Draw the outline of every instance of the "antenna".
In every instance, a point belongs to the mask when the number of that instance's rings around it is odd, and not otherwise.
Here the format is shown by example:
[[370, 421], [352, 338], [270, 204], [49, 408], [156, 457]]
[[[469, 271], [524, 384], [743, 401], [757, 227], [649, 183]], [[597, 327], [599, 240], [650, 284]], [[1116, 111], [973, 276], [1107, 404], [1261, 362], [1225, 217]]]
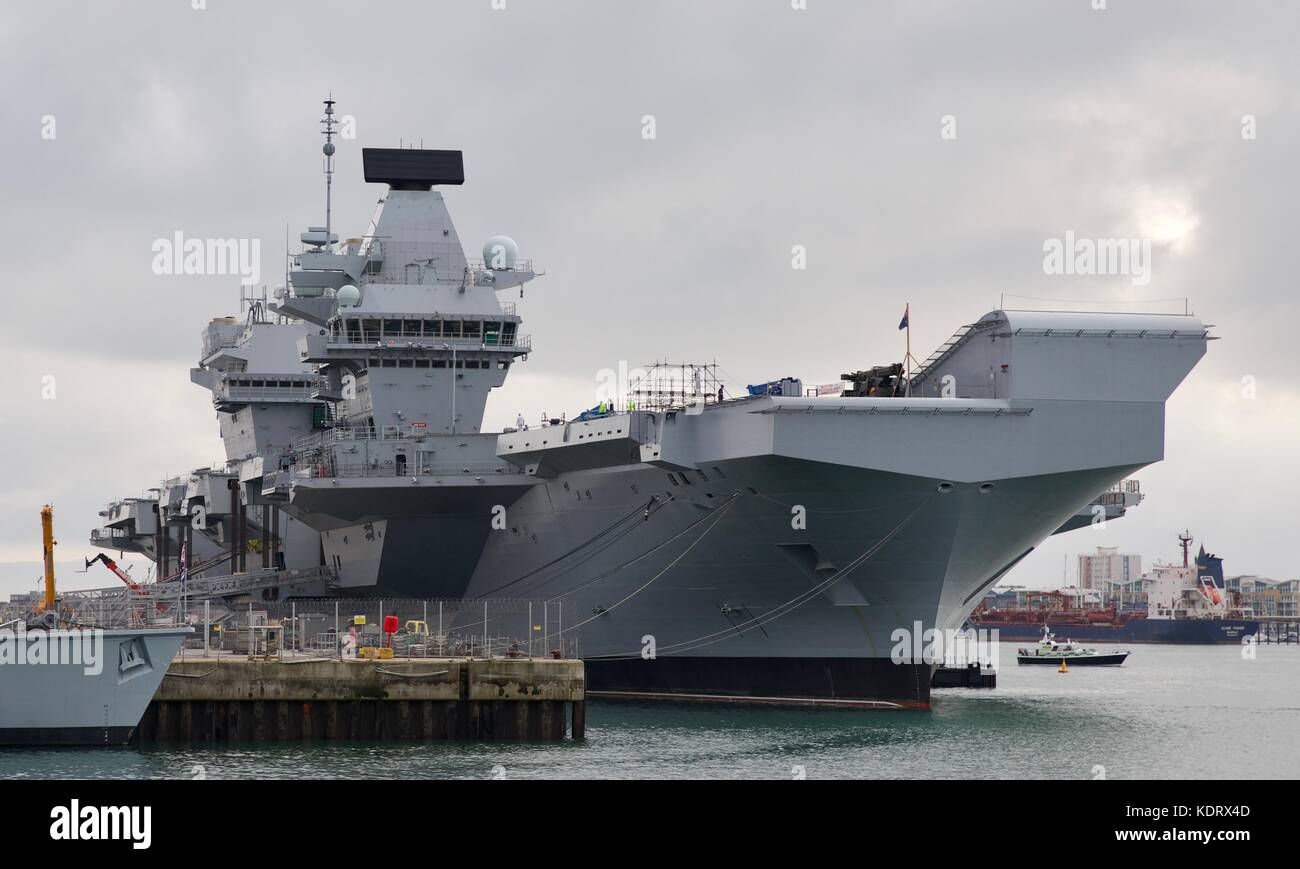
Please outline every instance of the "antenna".
[[1193, 538], [1186, 529], [1178, 538], [1183, 552], [1183, 567], [1189, 567], [1189, 549]]
[[323, 134], [326, 140], [322, 150], [325, 157], [326, 201], [325, 243], [328, 249], [331, 237], [331, 197], [333, 166], [333, 158], [336, 148], [332, 141], [335, 132], [334, 128], [337, 123], [334, 117], [334, 101], [331, 93], [330, 98], [324, 101], [324, 116], [320, 122], [324, 127]]

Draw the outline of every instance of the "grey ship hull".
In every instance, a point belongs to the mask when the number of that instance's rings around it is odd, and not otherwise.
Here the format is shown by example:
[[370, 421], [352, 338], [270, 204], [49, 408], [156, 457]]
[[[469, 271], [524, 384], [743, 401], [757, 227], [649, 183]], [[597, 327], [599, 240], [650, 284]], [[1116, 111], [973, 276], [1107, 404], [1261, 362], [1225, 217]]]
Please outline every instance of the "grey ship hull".
[[[491, 539], [467, 595], [555, 596], [573, 601], [579, 624], [574, 628], [594, 692], [818, 702], [924, 708], [929, 702], [930, 664], [897, 663], [891, 657], [899, 628], [957, 625], [981, 593], [1100, 489], [1127, 473], [1122, 469], [1006, 481], [995, 499], [970, 486], [939, 495], [939, 480], [776, 457], [713, 464], [689, 486], [671, 487], [664, 471], [592, 474], [567, 481], [585, 495], [566, 509], [548, 509], [563, 497], [563, 484], [549, 484], [510, 509], [521, 528]], [[519, 583], [502, 583], [502, 578], [524, 575], [576, 547], [573, 555]], [[791, 508], [809, 504], [807, 529], [791, 528]], [[667, 502], [644, 518], [645, 493], [656, 491]], [[655, 657], [642, 657], [646, 637], [654, 637]], [[545, 549], [530, 539], [533, 533], [557, 542]], [[608, 533], [613, 517], [634, 515]], [[582, 542], [618, 537], [606, 547]], [[1025, 516], [1025, 503], [1034, 503], [1036, 516]]]
[[[99, 672], [87, 673], [83, 663], [5, 663], [0, 670], [0, 745], [122, 745], [129, 741], [184, 638], [193, 632], [188, 628], [103, 630]], [[31, 634], [6, 637], [9, 644], [22, 643], [28, 650], [34, 642]], [[70, 631], [50, 631], [55, 638], [69, 637]]]
[[[891, 656], [899, 627], [958, 627], [984, 590], [1106, 486], [1132, 471], [1129, 466], [1002, 480], [993, 494], [967, 483], [940, 494], [940, 479], [769, 455], [716, 462], [689, 473], [642, 465], [571, 473], [533, 485], [509, 505], [507, 528], [491, 531], [486, 500], [468, 527], [460, 497], [446, 497], [448, 514], [385, 520], [332, 532], [344, 567], [362, 568], [378, 582], [346, 588], [345, 593], [562, 600], [570, 623], [563, 628], [587, 662], [588, 687], [596, 693], [923, 708], [929, 704], [930, 664], [895, 663]], [[807, 505], [807, 528], [792, 528], [792, 506]], [[641, 655], [648, 638], [654, 638], [654, 658]]]

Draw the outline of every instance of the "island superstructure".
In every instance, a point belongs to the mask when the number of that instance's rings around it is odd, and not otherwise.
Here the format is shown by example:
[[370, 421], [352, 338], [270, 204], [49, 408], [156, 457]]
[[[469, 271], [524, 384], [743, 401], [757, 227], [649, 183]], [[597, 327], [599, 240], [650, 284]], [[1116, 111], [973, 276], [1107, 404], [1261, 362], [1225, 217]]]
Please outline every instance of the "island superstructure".
[[[718, 396], [688, 383], [665, 398], [497, 433], [480, 430], [488, 396], [534, 348], [515, 306], [499, 297], [538, 276], [507, 237], [490, 238], [479, 261], [466, 258], [440, 189], [465, 182], [460, 151], [363, 149], [365, 179], [388, 186], [364, 235], [339, 241], [329, 221], [304, 233], [285, 294], [262, 311], [264, 330], [214, 321], [193, 379], [214, 391], [239, 507], [230, 533], [237, 542], [248, 516], [288, 519], [317, 536], [314, 560], [305, 545], [298, 564], [268, 564], [267, 576], [299, 570], [297, 583], [258, 580], [262, 595], [336, 594], [474, 598], [514, 597], [563, 601], [578, 615], [562, 632], [577, 639], [593, 694], [731, 698], [911, 707], [928, 706], [930, 662], [892, 660], [899, 630], [960, 628], [985, 591], [1049, 535], [1132, 507], [1137, 493], [1119, 487], [1134, 471], [1163, 458], [1164, 402], [1205, 352], [1209, 331], [1193, 316], [992, 311], [959, 331], [911, 377], [909, 394], [888, 397]], [[265, 339], [275, 358], [254, 362]]]

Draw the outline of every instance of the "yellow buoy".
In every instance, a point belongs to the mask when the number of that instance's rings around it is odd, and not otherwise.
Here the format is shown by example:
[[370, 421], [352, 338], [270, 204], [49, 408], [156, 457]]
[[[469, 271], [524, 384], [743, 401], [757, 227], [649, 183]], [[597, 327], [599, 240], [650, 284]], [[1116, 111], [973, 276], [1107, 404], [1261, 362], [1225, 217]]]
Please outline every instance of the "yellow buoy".
[[1069, 673], [1065, 658], [1062, 658], [1059, 670], [1057, 671], [1060, 673]]

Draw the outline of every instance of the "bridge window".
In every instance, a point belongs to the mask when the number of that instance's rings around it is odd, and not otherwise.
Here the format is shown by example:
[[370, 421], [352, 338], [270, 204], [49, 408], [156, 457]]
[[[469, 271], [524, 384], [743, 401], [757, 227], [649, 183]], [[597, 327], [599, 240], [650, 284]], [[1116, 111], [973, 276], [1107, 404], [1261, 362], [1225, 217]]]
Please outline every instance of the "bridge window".
[[396, 319], [385, 319], [383, 322], [383, 331], [384, 337], [400, 337], [402, 334], [401, 325], [401, 321]]
[[478, 337], [481, 332], [482, 323], [479, 321], [465, 321], [463, 324], [463, 337]]

